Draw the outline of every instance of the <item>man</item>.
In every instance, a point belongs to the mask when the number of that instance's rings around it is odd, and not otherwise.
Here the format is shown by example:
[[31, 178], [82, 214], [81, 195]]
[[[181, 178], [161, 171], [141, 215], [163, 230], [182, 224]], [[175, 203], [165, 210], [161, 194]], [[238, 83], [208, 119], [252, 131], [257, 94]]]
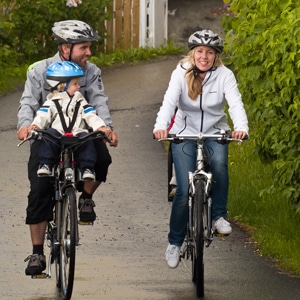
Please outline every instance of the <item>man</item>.
[[[80, 91], [91, 105], [96, 109], [97, 113], [104, 121], [106, 125], [110, 128], [107, 132], [111, 140], [110, 146], [116, 147], [118, 143], [118, 139], [117, 135], [113, 130], [111, 118], [107, 103], [108, 99], [104, 92], [100, 69], [95, 65], [87, 61], [91, 54], [90, 43], [99, 39], [98, 34], [86, 23], [76, 20], [68, 20], [66, 21], [56, 22], [52, 28], [54, 40], [58, 45], [58, 52], [52, 57], [36, 63], [30, 67], [28, 72], [24, 91], [20, 100], [20, 105], [18, 111], [18, 129], [17, 134], [19, 139], [24, 140], [28, 135], [30, 125], [38, 109], [42, 105], [50, 91], [50, 87], [46, 80], [46, 70], [49, 65], [58, 61], [71, 61], [76, 63], [83, 68], [85, 75], [80, 81]], [[40, 274], [46, 267], [46, 261], [43, 248], [44, 242], [44, 237], [48, 221], [52, 220], [51, 186], [49, 178], [37, 177], [37, 170], [39, 165], [38, 154], [40, 143], [38, 140], [31, 144], [31, 152], [28, 164], [28, 175], [30, 182], [30, 191], [28, 197], [26, 224], [29, 224], [31, 237], [33, 248], [32, 254], [24, 260], [29, 262], [24, 274], [29, 275], [35, 275]], [[95, 204], [92, 198], [93, 194], [101, 183], [106, 181], [107, 172], [111, 161], [111, 157], [105, 143], [99, 141], [95, 141], [98, 156], [95, 168], [96, 176], [96, 182], [85, 182], [83, 188], [79, 201], [79, 217], [92, 222], [97, 218], [94, 209]]]

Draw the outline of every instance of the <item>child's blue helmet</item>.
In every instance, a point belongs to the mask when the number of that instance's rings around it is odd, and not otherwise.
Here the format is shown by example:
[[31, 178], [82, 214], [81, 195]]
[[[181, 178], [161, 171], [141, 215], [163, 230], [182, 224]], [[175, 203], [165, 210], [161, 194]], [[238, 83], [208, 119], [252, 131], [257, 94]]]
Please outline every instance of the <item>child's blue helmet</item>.
[[46, 78], [48, 83], [51, 87], [55, 87], [60, 83], [69, 82], [71, 79], [85, 76], [85, 74], [81, 67], [75, 63], [68, 61], [59, 61], [61, 62], [56, 62], [48, 66], [46, 73]]

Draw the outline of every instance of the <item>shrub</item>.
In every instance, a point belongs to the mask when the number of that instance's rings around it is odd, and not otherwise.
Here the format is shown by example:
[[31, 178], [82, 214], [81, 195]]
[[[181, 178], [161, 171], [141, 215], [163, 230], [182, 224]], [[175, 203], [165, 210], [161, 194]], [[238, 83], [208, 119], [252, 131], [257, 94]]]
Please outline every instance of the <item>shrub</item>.
[[[298, 140], [300, 133], [299, 129], [300, 105], [299, 96], [300, 74], [300, 45], [299, 41], [300, 31], [300, 10], [298, 0], [250, 0], [246, 1], [232, 0], [229, 8], [230, 14], [223, 19], [223, 27], [227, 33], [225, 41], [225, 50], [233, 63], [239, 82], [239, 87], [246, 103], [251, 121], [255, 129], [251, 138], [255, 139], [257, 152], [263, 162], [272, 164], [274, 182], [266, 191], [272, 193], [281, 193], [283, 198], [292, 200], [299, 212], [300, 208], [300, 191], [297, 186], [300, 176], [300, 144]], [[228, 4], [230, 0], [224, 0]]]
[[[5, 30], [0, 27], [0, 34], [3, 38], [2, 41], [9, 45], [19, 53], [22, 53], [25, 61], [33, 62], [53, 55], [57, 49], [57, 45], [53, 42], [51, 28], [55, 21], [70, 19], [79, 19], [86, 22], [99, 31], [101, 35], [105, 34], [104, 25], [104, 20], [109, 18], [105, 12], [105, 8], [113, 0], [84, 0], [81, 4], [76, 7], [70, 7], [66, 6], [66, 0], [2, 0], [0, 6], [2, 9], [2, 18], [7, 25]], [[93, 47], [97, 47], [97, 43], [93, 43]]]

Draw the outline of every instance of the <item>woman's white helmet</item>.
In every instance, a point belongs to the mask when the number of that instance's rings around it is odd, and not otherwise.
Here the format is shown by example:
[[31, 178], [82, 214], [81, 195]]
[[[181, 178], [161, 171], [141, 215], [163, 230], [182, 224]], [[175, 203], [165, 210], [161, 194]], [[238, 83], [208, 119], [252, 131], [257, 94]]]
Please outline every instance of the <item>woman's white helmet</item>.
[[210, 30], [200, 30], [202, 31], [197, 31], [195, 32], [189, 37], [188, 42], [188, 47], [190, 50], [198, 46], [208, 46], [214, 48], [217, 52], [221, 53], [223, 50], [224, 44], [223, 46], [223, 41], [219, 36], [219, 35]]
[[53, 35], [54, 37], [54, 41], [58, 44], [68, 43], [75, 44], [85, 42], [95, 41], [99, 39], [99, 36], [93, 28], [84, 22], [77, 20], [67, 20], [65, 21], [55, 22], [52, 28]]

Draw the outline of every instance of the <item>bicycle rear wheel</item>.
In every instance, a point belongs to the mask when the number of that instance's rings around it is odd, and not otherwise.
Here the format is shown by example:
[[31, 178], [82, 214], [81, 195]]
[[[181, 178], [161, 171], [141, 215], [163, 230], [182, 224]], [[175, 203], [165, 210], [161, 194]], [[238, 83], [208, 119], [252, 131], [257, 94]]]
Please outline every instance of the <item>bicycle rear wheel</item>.
[[205, 211], [204, 213], [205, 193], [205, 182], [201, 179], [197, 179], [195, 182], [195, 194], [193, 198], [193, 230], [192, 234], [194, 245], [193, 251], [194, 251], [192, 258], [192, 280], [196, 285], [197, 297], [204, 297], [204, 261], [203, 257], [204, 253], [204, 229], [205, 231], [204, 223]]
[[63, 200], [61, 231], [60, 258], [59, 265], [60, 269], [61, 291], [64, 299], [70, 299], [72, 294], [74, 281], [75, 269], [76, 240], [77, 215], [76, 204], [76, 196], [75, 189], [71, 187], [66, 188]]

